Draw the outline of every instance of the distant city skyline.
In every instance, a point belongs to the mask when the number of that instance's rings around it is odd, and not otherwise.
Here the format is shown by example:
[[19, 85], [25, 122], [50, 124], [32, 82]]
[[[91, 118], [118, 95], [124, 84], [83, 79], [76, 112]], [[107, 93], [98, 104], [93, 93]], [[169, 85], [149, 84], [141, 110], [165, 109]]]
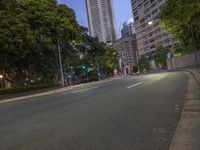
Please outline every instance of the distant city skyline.
[[[131, 0], [113, 0], [115, 20], [115, 28], [117, 36], [118, 39], [120, 36], [121, 29], [122, 27], [122, 23], [128, 20], [132, 17], [131, 2]], [[78, 23], [82, 26], [88, 27], [87, 14], [86, 9], [85, 0], [58, 0], [59, 3], [61, 3], [65, 4], [74, 10], [76, 14]]]

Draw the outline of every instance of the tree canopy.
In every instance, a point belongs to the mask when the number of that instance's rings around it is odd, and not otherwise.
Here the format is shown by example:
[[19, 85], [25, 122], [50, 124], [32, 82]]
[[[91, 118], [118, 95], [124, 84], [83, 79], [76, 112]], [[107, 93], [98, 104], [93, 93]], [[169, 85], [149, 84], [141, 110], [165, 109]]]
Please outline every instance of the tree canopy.
[[168, 51], [169, 51], [167, 47], [166, 49], [164, 46], [159, 45], [156, 49], [155, 54], [155, 63], [157, 67], [163, 68], [167, 68], [167, 64], [166, 60]]
[[167, 0], [166, 4], [162, 7], [160, 15], [161, 23], [162, 28], [171, 33], [181, 44], [183, 48], [183, 49], [187, 49], [190, 51], [195, 51], [200, 50], [200, 1], [198, 0]]
[[139, 60], [140, 71], [147, 70], [148, 70], [150, 66], [149, 65], [149, 60], [148, 59], [145, 55], [141, 55], [140, 59]]
[[58, 58], [58, 43], [61, 49], [62, 63], [64, 70], [71, 65], [80, 65], [83, 61], [80, 57], [81, 52], [84, 55], [84, 63], [100, 63], [102, 68], [114, 68], [116, 58], [109, 57], [114, 50], [102, 43], [101, 43], [95, 38], [90, 37], [87, 33], [87, 29], [82, 27], [77, 23], [74, 11], [64, 4], [58, 4], [56, 0], [1, 0], [0, 4], [0, 74], [4, 74], [4, 81], [7, 87], [24, 84], [31, 84], [40, 80], [47, 81], [53, 81], [58, 82], [60, 75], [60, 70]]

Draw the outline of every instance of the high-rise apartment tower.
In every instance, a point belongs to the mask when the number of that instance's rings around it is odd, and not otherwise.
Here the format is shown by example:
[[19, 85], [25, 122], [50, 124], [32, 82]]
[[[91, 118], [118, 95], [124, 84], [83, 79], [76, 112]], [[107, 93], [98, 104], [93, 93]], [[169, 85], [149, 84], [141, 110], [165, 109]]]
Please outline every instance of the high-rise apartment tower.
[[138, 47], [139, 55], [143, 55], [144, 54], [150, 56], [148, 57], [153, 57], [156, 46], [161, 45], [170, 49], [172, 48], [172, 44], [174, 44], [174, 43], [170, 34], [162, 30], [159, 25], [159, 15], [160, 9], [166, 2], [166, 0], [131, 0], [134, 19], [136, 32], [137, 42]]
[[104, 42], [108, 44], [112, 44], [116, 39], [115, 30], [114, 17], [113, 13], [112, 0], [86, 0], [86, 4], [87, 10], [88, 20], [90, 35], [93, 37], [98, 37], [98, 38], [100, 42]]

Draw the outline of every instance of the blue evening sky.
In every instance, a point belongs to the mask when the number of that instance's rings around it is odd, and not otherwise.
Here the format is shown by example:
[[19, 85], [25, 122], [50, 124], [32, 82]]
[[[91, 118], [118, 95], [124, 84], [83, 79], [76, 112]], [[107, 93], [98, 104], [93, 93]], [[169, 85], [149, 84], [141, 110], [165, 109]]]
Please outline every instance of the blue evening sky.
[[[120, 28], [122, 27], [122, 23], [128, 20], [132, 17], [131, 2], [131, 0], [113, 0], [114, 9], [116, 24], [116, 31], [119, 38], [120, 32]], [[74, 9], [77, 17], [77, 20], [80, 25], [88, 27], [87, 16], [85, 2], [85, 0], [58, 0], [59, 3], [63, 3], [67, 5], [71, 8]]]

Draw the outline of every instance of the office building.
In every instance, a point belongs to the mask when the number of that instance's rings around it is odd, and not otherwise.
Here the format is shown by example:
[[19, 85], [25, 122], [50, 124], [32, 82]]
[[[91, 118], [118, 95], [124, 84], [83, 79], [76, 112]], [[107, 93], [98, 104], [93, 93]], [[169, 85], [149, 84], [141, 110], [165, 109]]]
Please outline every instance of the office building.
[[112, 4], [112, 0], [86, 0], [86, 4], [87, 10], [88, 20], [90, 35], [93, 37], [98, 37], [98, 38], [100, 42], [104, 42], [108, 44], [112, 44], [116, 40], [114, 20], [113, 9]]

